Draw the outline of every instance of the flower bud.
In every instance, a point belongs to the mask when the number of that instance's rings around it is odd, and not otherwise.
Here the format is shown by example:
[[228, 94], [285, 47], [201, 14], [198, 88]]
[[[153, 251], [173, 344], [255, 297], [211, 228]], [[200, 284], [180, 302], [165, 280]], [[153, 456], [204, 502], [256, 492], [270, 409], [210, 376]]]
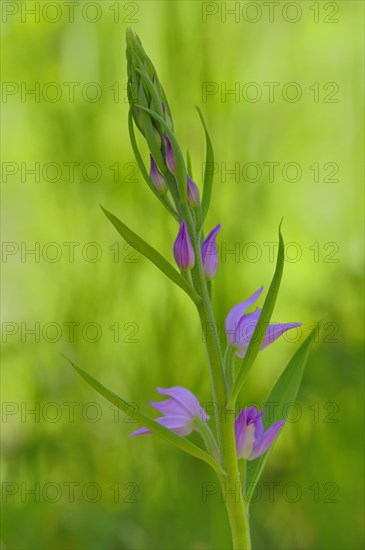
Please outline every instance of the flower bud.
[[153, 129], [154, 138], [158, 149], [162, 148], [161, 147], [161, 138], [159, 133], [155, 126], [153, 125], [152, 129]]
[[154, 159], [151, 154], [150, 157], [150, 178], [156, 190], [159, 194], [162, 194], [166, 192], [168, 188], [167, 183], [164, 177], [159, 170], [154, 160]]
[[133, 108], [132, 109], [132, 114], [134, 115], [134, 119], [138, 128], [141, 132], [144, 136], [145, 135], [145, 131], [143, 125], [141, 110], [139, 107], [135, 107]]
[[165, 121], [169, 128], [172, 130], [173, 128], [172, 120], [168, 110], [164, 101], [162, 101], [162, 108], [164, 116]]
[[188, 203], [191, 208], [197, 208], [200, 204], [200, 197], [199, 190], [197, 186], [193, 180], [191, 179], [189, 175], [187, 175], [187, 191]]
[[170, 141], [167, 135], [164, 133], [163, 135], [165, 143], [166, 153], [166, 158], [165, 156], [166, 164], [170, 172], [174, 175], [176, 174], [176, 165], [175, 158], [172, 146]]
[[218, 263], [218, 248], [216, 242], [216, 238], [219, 231], [220, 231], [221, 225], [219, 224], [212, 230], [203, 242], [201, 246], [201, 250], [203, 266], [204, 273], [207, 280], [211, 280], [216, 274]]
[[173, 251], [174, 257], [177, 264], [181, 270], [190, 270], [194, 266], [195, 260], [195, 256], [191, 241], [186, 225], [185, 221], [182, 221], [180, 227], [177, 237], [174, 244]]

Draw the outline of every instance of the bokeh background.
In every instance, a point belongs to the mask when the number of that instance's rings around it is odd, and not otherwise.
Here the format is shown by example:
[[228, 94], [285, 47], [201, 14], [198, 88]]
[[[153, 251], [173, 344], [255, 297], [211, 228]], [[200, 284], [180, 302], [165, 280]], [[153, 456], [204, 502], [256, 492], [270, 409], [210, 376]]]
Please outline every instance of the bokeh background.
[[[267, 465], [251, 515], [254, 548], [361, 549], [363, 544], [362, 307], [362, 142], [363, 6], [361, 2], [232, 3], [152, 0], [133, 2], [81, 2], [70, 7], [60, 2], [4, 2], [2, 34], [3, 124], [2, 198], [3, 202], [3, 294], [2, 543], [4, 549], [205, 549], [230, 548], [228, 524], [219, 493], [204, 496], [204, 484], [216, 482], [207, 466], [151, 437], [131, 439], [127, 436], [137, 426], [117, 412], [72, 371], [59, 352], [67, 354], [119, 395], [148, 411], [148, 399], [156, 400], [156, 386], [186, 385], [204, 402], [210, 402], [209, 377], [198, 319], [186, 296], [152, 266], [125, 246], [99, 208], [99, 203], [116, 214], [170, 259], [177, 227], [146, 186], [135, 166], [127, 130], [125, 30], [130, 25], [141, 37], [165, 87], [174, 116], [176, 132], [183, 148], [191, 148], [196, 183], [201, 184], [205, 139], [193, 105], [201, 105], [215, 145], [217, 175], [207, 229], [221, 221], [221, 263], [214, 285], [214, 308], [220, 324], [230, 307], [270, 281], [275, 267], [267, 244], [277, 241], [277, 227], [281, 218], [288, 248], [283, 282], [274, 321], [302, 321], [304, 330], [295, 342], [280, 340], [262, 353], [240, 400], [262, 403], [276, 378], [310, 328], [323, 317], [325, 324], [309, 362], [296, 407]], [[224, 95], [224, 89], [235, 89], [240, 95]], [[267, 163], [277, 163], [272, 178]], [[276, 83], [270, 100], [269, 83]]]

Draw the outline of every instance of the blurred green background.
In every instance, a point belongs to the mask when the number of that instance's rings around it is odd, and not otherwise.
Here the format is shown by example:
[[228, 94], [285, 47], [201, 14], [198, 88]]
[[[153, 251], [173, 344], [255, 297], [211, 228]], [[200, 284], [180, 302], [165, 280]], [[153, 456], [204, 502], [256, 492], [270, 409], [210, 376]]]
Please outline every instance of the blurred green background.
[[[4, 2], [2, 6], [3, 151], [2, 178], [3, 218], [3, 298], [2, 539], [3, 549], [229, 549], [230, 537], [223, 503], [218, 492], [204, 497], [204, 486], [214, 493], [214, 476], [205, 465], [151, 437], [131, 439], [127, 435], [136, 427], [80, 380], [58, 352], [67, 354], [118, 394], [148, 411], [147, 400], [156, 400], [156, 386], [186, 385], [204, 402], [210, 402], [209, 378], [197, 315], [185, 295], [153, 267], [126, 247], [99, 208], [99, 203], [116, 214], [170, 259], [177, 227], [146, 186], [135, 167], [127, 130], [125, 30], [130, 25], [140, 36], [157, 69], [169, 99], [180, 144], [192, 152], [195, 179], [200, 186], [205, 139], [193, 105], [200, 105], [210, 128], [217, 160], [215, 189], [206, 229], [221, 222], [221, 263], [214, 285], [214, 308], [220, 324], [229, 309], [263, 284], [268, 287], [274, 268], [267, 243], [276, 242], [279, 219], [284, 218], [284, 237], [290, 245], [274, 321], [302, 321], [302, 339], [321, 317], [326, 323], [308, 365], [297, 405], [270, 458], [251, 515], [254, 548], [359, 549], [363, 547], [362, 314], [362, 137], [363, 4], [357, 1], [276, 3], [163, 1], [117, 2], [75, 2], [72, 8], [64, 2], [40, 2], [39, 16], [30, 14], [35, 2]], [[270, 387], [299, 343], [280, 340], [261, 354], [241, 401], [263, 403]], [[239, 97], [224, 94], [224, 89], [238, 89]], [[275, 163], [274, 177], [270, 177], [268, 163]], [[213, 94], [203, 97], [207, 84]], [[290, 102], [300, 89], [301, 98]]]

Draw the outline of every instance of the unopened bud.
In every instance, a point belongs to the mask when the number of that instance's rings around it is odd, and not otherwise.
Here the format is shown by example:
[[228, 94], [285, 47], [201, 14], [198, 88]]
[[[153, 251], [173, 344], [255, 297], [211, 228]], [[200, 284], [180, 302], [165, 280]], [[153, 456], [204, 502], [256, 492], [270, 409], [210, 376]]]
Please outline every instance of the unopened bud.
[[199, 190], [197, 186], [193, 180], [191, 179], [189, 175], [187, 175], [187, 191], [188, 203], [191, 208], [197, 208], [200, 204], [200, 197]]
[[156, 190], [159, 194], [164, 194], [168, 189], [167, 183], [164, 177], [160, 171], [159, 170], [151, 154], [150, 157], [150, 177], [153, 184]]
[[216, 274], [217, 269], [218, 265], [218, 248], [216, 243], [216, 239], [217, 235], [221, 228], [221, 225], [219, 224], [212, 230], [203, 242], [201, 246], [201, 251], [203, 267], [204, 272], [206, 280], [211, 280]]
[[162, 108], [164, 116], [165, 121], [169, 128], [172, 130], [173, 128], [172, 120], [168, 110], [164, 101], [162, 101]]
[[195, 262], [195, 256], [190, 237], [187, 228], [185, 221], [182, 221], [180, 227], [177, 237], [174, 244], [173, 251], [174, 257], [177, 264], [181, 270], [190, 270], [194, 266]]
[[165, 158], [166, 162], [166, 164], [170, 172], [174, 175], [176, 174], [176, 163], [174, 154], [172, 146], [170, 141], [167, 135], [164, 133], [163, 135], [165, 143], [166, 154]]

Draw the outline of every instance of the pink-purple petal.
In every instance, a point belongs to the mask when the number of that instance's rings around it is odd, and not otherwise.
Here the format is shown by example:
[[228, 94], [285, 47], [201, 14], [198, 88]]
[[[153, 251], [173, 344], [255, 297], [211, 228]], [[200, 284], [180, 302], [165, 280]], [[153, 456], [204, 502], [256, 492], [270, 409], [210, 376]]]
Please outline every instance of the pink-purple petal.
[[141, 428], [129, 434], [130, 438], [132, 436], [136, 436], [148, 434], [152, 433], [148, 428], [144, 427]]
[[163, 389], [165, 388], [157, 388], [158, 392], [163, 395], [167, 395], [171, 397], [177, 401], [191, 418], [200, 417], [201, 419], [203, 413], [204, 418], [202, 418], [204, 421], [210, 418], [201, 407], [199, 401], [193, 393], [189, 390], [181, 386], [174, 386], [174, 387]]
[[173, 398], [162, 401], [156, 402], [149, 401], [149, 404], [164, 415], [167, 416], [185, 416], [189, 421], [191, 418], [191, 416], [184, 406]]
[[263, 286], [249, 297], [246, 301], [240, 303], [232, 308], [228, 314], [226, 318], [225, 326], [228, 340], [231, 346], [236, 347], [237, 343], [235, 340], [236, 329], [241, 318], [245, 312], [250, 306], [256, 302], [263, 290]]
[[284, 333], [294, 328], [301, 326], [301, 323], [275, 323], [269, 324], [267, 331], [262, 344], [261, 349], [265, 348], [276, 340]]
[[256, 413], [252, 421], [254, 423], [255, 427], [255, 440], [260, 440], [262, 437], [264, 433], [264, 427], [263, 423], [262, 418], [264, 411], [264, 409], [262, 409]]
[[[164, 415], [157, 419], [156, 422], [175, 432], [177, 434], [181, 436], [189, 435], [194, 429], [198, 429], [195, 420], [198, 418], [205, 422], [209, 420], [209, 417], [201, 406], [195, 395], [186, 388], [179, 386], [175, 386], [170, 388], [157, 388], [158, 392], [163, 395], [168, 395], [170, 398], [164, 401], [156, 402], [149, 402], [149, 404]], [[145, 427], [143, 427], [130, 434], [132, 436], [142, 435], [151, 433], [151, 430]]]
[[[189, 435], [194, 429], [193, 420], [188, 418], [185, 416], [177, 416], [163, 416], [156, 419], [157, 423], [171, 430], [177, 434], [183, 436]], [[148, 434], [152, 433], [151, 430], [145, 427], [143, 427], [129, 434], [131, 436], [135, 436]]]
[[243, 357], [252, 338], [252, 336], [257, 324], [262, 310], [258, 308], [257, 309], [253, 312], [242, 316], [237, 326], [235, 337], [237, 352], [238, 357]]
[[250, 461], [264, 454], [273, 443], [278, 435], [282, 427], [285, 423], [285, 420], [283, 420], [273, 424], [262, 436], [259, 440], [255, 442], [253, 450], [250, 457]]
[[216, 238], [222, 226], [219, 224], [211, 231], [203, 242], [201, 246], [201, 251], [203, 266], [204, 273], [207, 280], [211, 280], [216, 275], [218, 264], [218, 248], [216, 242]]
[[[257, 308], [254, 312], [242, 316], [237, 326], [235, 337], [235, 345], [237, 349], [237, 355], [240, 357], [244, 357], [250, 342], [262, 311], [261, 309]], [[273, 323], [268, 326], [261, 348], [262, 350], [279, 338], [282, 334], [294, 328], [301, 326], [301, 323]]]
[[247, 427], [247, 410], [248, 409], [244, 408], [237, 417], [235, 421], [235, 433], [237, 452], [238, 457], [240, 457], [245, 444], [245, 440]]
[[247, 409], [247, 423], [252, 423], [258, 413], [256, 411], [257, 407], [258, 406], [254, 405]]
[[188, 420], [185, 416], [164, 416], [157, 419], [155, 421], [181, 436], [185, 436], [190, 434], [194, 430], [193, 419]]

